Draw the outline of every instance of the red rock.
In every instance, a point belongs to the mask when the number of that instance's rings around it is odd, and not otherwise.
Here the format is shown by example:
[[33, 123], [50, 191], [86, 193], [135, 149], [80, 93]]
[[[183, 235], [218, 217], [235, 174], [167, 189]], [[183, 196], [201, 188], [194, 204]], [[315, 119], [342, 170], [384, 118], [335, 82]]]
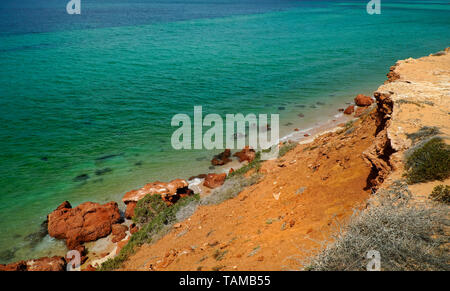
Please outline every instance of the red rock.
[[124, 213], [125, 218], [130, 219], [134, 216], [134, 210], [136, 206], [137, 202], [136, 202], [130, 201], [132, 202], [128, 202], [126, 206], [125, 215]]
[[120, 220], [120, 215], [117, 203], [115, 202], [110, 202], [103, 205], [98, 203], [88, 202], [83, 203], [72, 209], [69, 203], [63, 202], [58, 208], [48, 215], [48, 229], [49, 235], [58, 239], [65, 239], [67, 247], [70, 249], [75, 249], [81, 244], [85, 242], [93, 241], [110, 234], [112, 225]]
[[139, 232], [139, 227], [135, 224], [134, 223], [130, 225], [130, 233], [133, 234], [137, 232], [138, 230]]
[[373, 103], [373, 99], [371, 97], [363, 95], [364, 94], [358, 94], [355, 98], [354, 100], [356, 105], [362, 107], [369, 106]]
[[20, 262], [16, 262], [5, 265], [6, 264], [0, 264], [0, 271], [27, 271], [27, 263], [24, 261], [18, 261]]
[[234, 172], [234, 169], [232, 168], [231, 167], [228, 173], [228, 175]]
[[298, 131], [296, 132], [301, 131], [297, 128], [295, 128], [294, 131]]
[[239, 162], [248, 161], [249, 163], [253, 161], [255, 159], [256, 155], [255, 151], [248, 146], [247, 146], [239, 152], [234, 153], [233, 156], [235, 156], [239, 158]]
[[225, 151], [215, 156], [214, 157], [211, 161], [212, 165], [216, 166], [220, 165], [224, 165], [232, 161], [228, 158], [231, 156], [231, 152], [230, 149], [225, 149]]
[[351, 114], [354, 112], [354, 105], [351, 105], [349, 106], [345, 109], [344, 114], [350, 115]]
[[311, 135], [308, 134], [304, 134], [304, 137], [309, 137]]
[[6, 265], [0, 265], [0, 271], [65, 271], [66, 267], [66, 262], [63, 257], [53, 256], [55, 257], [45, 257], [37, 259], [26, 261], [21, 261], [13, 263]]
[[90, 264], [83, 270], [81, 271], [96, 271], [96, 268], [94, 267]]
[[[176, 202], [179, 198], [193, 194], [192, 192], [188, 187], [188, 182], [183, 179], [175, 179], [168, 183], [161, 182], [157, 181], [152, 183], [147, 184], [143, 187], [137, 190], [133, 190], [126, 193], [122, 200], [127, 205], [131, 202], [137, 202], [148, 194], [153, 195], [159, 195], [169, 204]], [[131, 208], [128, 212], [128, 214], [132, 214]]]
[[66, 267], [66, 262], [63, 257], [62, 257], [55, 256], [50, 258], [48, 257], [44, 257], [39, 259], [33, 260], [31, 260], [27, 262], [27, 267], [28, 265], [27, 271], [65, 271]]
[[122, 240], [127, 236], [126, 232], [128, 229], [129, 228], [125, 225], [119, 224], [113, 224], [112, 227], [112, 232], [113, 236], [112, 241], [114, 243], [118, 242]]
[[208, 174], [203, 184], [204, 186], [212, 189], [221, 186], [224, 182], [226, 178], [226, 174], [224, 173], [220, 174], [216, 174], [212, 173], [213, 174]]

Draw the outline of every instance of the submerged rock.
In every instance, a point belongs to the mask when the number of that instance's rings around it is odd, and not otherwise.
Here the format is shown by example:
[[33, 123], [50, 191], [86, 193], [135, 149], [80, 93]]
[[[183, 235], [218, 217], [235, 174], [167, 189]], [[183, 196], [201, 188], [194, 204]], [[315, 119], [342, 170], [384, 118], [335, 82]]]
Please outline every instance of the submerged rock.
[[107, 173], [112, 172], [112, 169], [110, 168], [102, 168], [104, 169], [99, 169], [95, 171], [95, 174], [98, 176], [103, 175]]
[[83, 174], [76, 176], [73, 180], [74, 182], [78, 182], [87, 181], [85, 180], [89, 179], [89, 175], [87, 174]]
[[101, 161], [106, 160], [117, 157], [122, 155], [124, 154], [109, 154], [111, 155], [106, 155], [99, 157], [94, 160], [98, 161]]

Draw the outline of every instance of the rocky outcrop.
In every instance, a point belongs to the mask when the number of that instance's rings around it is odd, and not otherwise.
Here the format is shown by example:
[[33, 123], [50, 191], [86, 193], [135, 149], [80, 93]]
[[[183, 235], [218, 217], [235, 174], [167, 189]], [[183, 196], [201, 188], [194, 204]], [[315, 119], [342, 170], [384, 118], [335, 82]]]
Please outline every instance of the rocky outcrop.
[[247, 146], [245, 148], [240, 151], [233, 154], [233, 156], [234, 156], [238, 157], [239, 161], [239, 162], [248, 161], [249, 163], [253, 161], [255, 159], [256, 155], [255, 150], [250, 148], [251, 147]]
[[0, 271], [66, 271], [66, 260], [62, 257], [55, 256], [53, 257], [45, 257], [37, 259], [26, 261], [21, 261], [5, 265], [0, 264]]
[[112, 236], [113, 234], [112, 242], [114, 243], [118, 242], [122, 240], [127, 236], [126, 232], [128, 231], [128, 227], [125, 225], [119, 224], [116, 224], [112, 225]]
[[373, 99], [371, 97], [363, 95], [364, 94], [359, 94], [355, 97], [354, 101], [357, 106], [364, 107], [369, 106], [373, 103]]
[[354, 108], [355, 106], [353, 105], [348, 106], [344, 111], [344, 114], [349, 115], [353, 113], [354, 112]]
[[219, 166], [224, 165], [232, 161], [231, 160], [229, 157], [231, 156], [231, 152], [230, 149], [225, 149], [225, 151], [215, 156], [214, 157], [211, 161], [212, 165], [215, 166]]
[[392, 82], [393, 82], [400, 79], [400, 75], [395, 71], [398, 64], [395, 65], [390, 67], [390, 71], [389, 72], [386, 76], [387, 76], [387, 81], [386, 79], [385, 84]]
[[389, 94], [382, 94], [375, 91], [374, 95], [377, 101], [377, 106], [376, 123], [377, 127], [375, 135], [375, 141], [367, 150], [363, 152], [363, 156], [366, 161], [371, 167], [371, 172], [367, 180], [367, 189], [377, 189], [393, 169], [393, 168], [390, 162], [390, 158], [394, 151], [391, 146], [390, 140], [388, 137], [387, 132], [392, 114], [393, 104]]
[[193, 191], [188, 188], [189, 185], [187, 181], [183, 179], [175, 179], [168, 183], [156, 181], [157, 182], [150, 183], [139, 189], [130, 191], [126, 193], [122, 200], [127, 206], [125, 213], [125, 217], [129, 218], [133, 217], [134, 213], [134, 209], [138, 201], [147, 195], [160, 195], [165, 202], [170, 205], [174, 203], [179, 199], [186, 196], [193, 194]]
[[208, 174], [207, 177], [206, 177], [203, 185], [206, 187], [213, 189], [218, 187], [222, 185], [224, 182], [226, 178], [226, 174], [224, 173], [220, 174], [210, 173], [212, 174]]
[[85, 242], [93, 241], [110, 234], [112, 229], [112, 225], [120, 221], [121, 217], [119, 211], [118, 206], [116, 202], [110, 202], [103, 205], [98, 203], [88, 202], [83, 203], [73, 209], [69, 202], [65, 201], [58, 208], [48, 215], [48, 229], [49, 235], [58, 239], [62, 239], [66, 240], [66, 244], [69, 249], [75, 249]]

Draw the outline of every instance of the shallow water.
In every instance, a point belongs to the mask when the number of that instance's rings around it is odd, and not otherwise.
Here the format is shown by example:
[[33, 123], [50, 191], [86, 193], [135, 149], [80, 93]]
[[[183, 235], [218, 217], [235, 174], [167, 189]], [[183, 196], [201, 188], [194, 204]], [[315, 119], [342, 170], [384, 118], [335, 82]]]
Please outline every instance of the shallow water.
[[184, 178], [209, 171], [209, 160], [216, 151], [174, 151], [170, 145], [172, 115], [179, 113], [193, 114], [193, 106], [202, 104], [204, 113], [217, 113], [223, 116], [228, 113], [280, 113], [280, 125], [292, 122], [292, 126], [281, 128], [284, 135], [295, 127], [306, 128], [330, 118], [358, 93], [371, 94], [384, 80], [389, 68], [398, 59], [423, 56], [448, 46], [450, 34], [450, 12], [446, 1], [391, 1], [382, 5], [382, 14], [369, 16], [361, 2], [295, 1], [266, 0], [262, 1], [186, 1], [82, 1], [82, 16], [67, 15], [61, 1], [4, 1], [0, 3], [0, 144], [0, 263], [62, 251], [64, 245], [49, 238], [32, 245], [27, 235], [36, 232], [48, 213], [66, 199], [75, 205], [85, 201], [103, 202], [120, 199], [125, 192], [151, 181]]

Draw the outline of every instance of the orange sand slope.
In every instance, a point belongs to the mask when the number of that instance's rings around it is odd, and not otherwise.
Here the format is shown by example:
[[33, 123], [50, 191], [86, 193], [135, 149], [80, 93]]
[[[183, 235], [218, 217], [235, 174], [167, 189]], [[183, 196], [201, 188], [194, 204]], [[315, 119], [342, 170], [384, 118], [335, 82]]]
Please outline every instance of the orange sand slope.
[[[398, 176], [402, 165], [402, 154], [409, 146], [405, 133], [417, 131], [423, 124], [440, 126], [445, 134], [449, 134], [450, 55], [448, 51], [439, 56], [431, 56], [415, 60], [411, 59], [399, 62], [388, 75], [389, 80], [376, 91], [377, 104], [360, 117], [353, 125], [344, 127], [340, 130], [319, 136], [310, 144], [299, 145], [278, 160], [265, 162], [259, 171], [264, 175], [260, 182], [247, 188], [236, 197], [217, 205], [199, 207], [192, 217], [178, 224], [166, 235], [154, 244], [143, 246], [125, 262], [123, 270], [277, 270], [300, 269], [302, 260], [315, 252], [324, 240], [329, 240], [337, 226], [345, 222], [355, 208], [363, 208], [371, 192], [381, 186], [383, 182], [390, 181], [392, 175]], [[417, 101], [423, 105], [419, 108], [413, 103]], [[411, 102], [398, 102], [406, 98]]]

